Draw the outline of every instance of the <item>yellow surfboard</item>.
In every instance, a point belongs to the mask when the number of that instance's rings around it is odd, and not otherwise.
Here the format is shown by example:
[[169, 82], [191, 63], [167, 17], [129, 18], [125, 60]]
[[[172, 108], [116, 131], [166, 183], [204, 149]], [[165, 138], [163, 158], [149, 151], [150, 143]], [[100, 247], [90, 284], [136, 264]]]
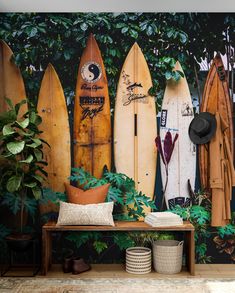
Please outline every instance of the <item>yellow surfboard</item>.
[[[6, 102], [5, 98], [10, 99], [14, 105], [20, 102], [24, 99], [26, 99], [26, 95], [25, 88], [22, 76], [19, 68], [17, 67], [12, 59], [13, 53], [9, 46], [2, 40], [0, 40], [0, 113], [7, 111], [9, 108]], [[24, 104], [21, 108], [19, 114], [21, 117], [27, 110], [27, 104]]]
[[74, 135], [74, 166], [83, 168], [94, 176], [98, 178], [102, 177], [104, 167], [110, 170], [111, 166], [111, 128], [110, 105], [107, 80], [104, 66], [101, 54], [97, 43], [93, 35], [91, 34], [88, 39], [86, 47], [82, 55], [78, 71], [76, 90], [74, 113], [74, 125], [73, 129]]
[[49, 64], [45, 72], [40, 89], [37, 108], [38, 114], [43, 118], [39, 128], [43, 132], [40, 137], [46, 141], [51, 146], [49, 147], [44, 144], [43, 151], [44, 158], [48, 164], [45, 168], [45, 170], [48, 174], [48, 181], [45, 185], [50, 187], [53, 191], [64, 192], [64, 183], [69, 182], [68, 177], [70, 176], [71, 168], [70, 136], [69, 120], [64, 93], [58, 76], [53, 66]]

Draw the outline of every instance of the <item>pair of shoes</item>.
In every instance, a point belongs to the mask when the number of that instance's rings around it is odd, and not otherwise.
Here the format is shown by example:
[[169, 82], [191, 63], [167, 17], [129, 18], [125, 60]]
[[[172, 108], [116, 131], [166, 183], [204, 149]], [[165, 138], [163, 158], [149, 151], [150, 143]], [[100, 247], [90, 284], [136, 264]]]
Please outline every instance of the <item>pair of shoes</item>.
[[63, 264], [62, 268], [64, 273], [68, 273], [72, 272], [74, 274], [79, 274], [83, 272], [87, 271], [91, 269], [91, 267], [89, 264], [85, 263], [85, 261], [81, 258], [76, 257], [72, 256], [68, 256], [64, 258]]

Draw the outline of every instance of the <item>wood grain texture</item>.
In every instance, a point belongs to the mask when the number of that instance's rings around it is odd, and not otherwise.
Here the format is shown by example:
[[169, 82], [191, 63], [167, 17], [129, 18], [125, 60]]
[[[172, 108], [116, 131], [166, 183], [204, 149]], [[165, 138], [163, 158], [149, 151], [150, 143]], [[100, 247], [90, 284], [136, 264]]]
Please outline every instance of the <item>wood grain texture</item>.
[[115, 226], [84, 226], [78, 225], [72, 226], [56, 225], [56, 222], [49, 222], [44, 225], [42, 229], [44, 230], [63, 231], [96, 231], [146, 231], [144, 230], [151, 231], [194, 231], [194, 227], [190, 222], [186, 221], [183, 222], [183, 225], [176, 226], [162, 227], [153, 227], [144, 222], [136, 221], [115, 221]]
[[[142, 192], [151, 199], [153, 199], [156, 173], [157, 150], [154, 143], [157, 133], [157, 127], [155, 101], [153, 97], [149, 96], [148, 91], [152, 86], [152, 82], [148, 66], [141, 50], [136, 42], [129, 52], [122, 68], [118, 86], [115, 106], [114, 125], [114, 155], [116, 171], [119, 173], [124, 173], [135, 181], [136, 189]], [[151, 209], [144, 207], [145, 212], [148, 213]]]
[[86, 47], [82, 55], [78, 71], [76, 90], [74, 114], [74, 166], [83, 168], [94, 176], [98, 178], [102, 177], [103, 169], [106, 166], [110, 171], [111, 165], [111, 128], [110, 105], [107, 80], [104, 66], [101, 54], [96, 41], [92, 34], [91, 34], [88, 39]]
[[[189, 198], [188, 183], [189, 178], [192, 187], [194, 190], [196, 171], [196, 148], [189, 138], [188, 131], [189, 126], [194, 116], [192, 101], [187, 81], [185, 77], [181, 77], [179, 81], [172, 80], [168, 81], [164, 95], [162, 106], [160, 132], [161, 142], [163, 143], [166, 134], [169, 130], [174, 138], [177, 133], [178, 137], [168, 166], [168, 182], [165, 194], [165, 196], [167, 207], [177, 204], [183, 204]], [[163, 187], [165, 186], [166, 176], [165, 166], [161, 159], [161, 172]], [[179, 62], [177, 62], [174, 69], [183, 72], [182, 68]]]
[[[0, 40], [0, 113], [5, 111], [9, 109], [7, 104], [4, 98], [9, 98], [15, 106], [16, 102], [17, 103], [21, 102], [21, 100], [26, 99], [26, 95], [25, 88], [22, 76], [19, 68], [17, 67], [12, 59], [13, 53], [8, 45], [2, 40]], [[19, 117], [27, 111], [27, 104], [25, 104], [20, 108]]]
[[[213, 114], [219, 112], [223, 119], [227, 123], [228, 127], [226, 131], [229, 141], [232, 153], [233, 155], [233, 133], [232, 110], [232, 101], [230, 97], [228, 84], [227, 79], [227, 75], [225, 72], [224, 66], [220, 55], [218, 53], [213, 60], [206, 81], [203, 94], [203, 97], [200, 109], [201, 112], [209, 112]], [[200, 145], [199, 148], [199, 160], [200, 176], [201, 184], [202, 188], [207, 189], [209, 188], [209, 170], [208, 149], [207, 145]]]
[[39, 114], [42, 118], [42, 122], [39, 128], [43, 133], [39, 136], [43, 139], [51, 146], [49, 147], [44, 144], [43, 150], [44, 158], [48, 164], [45, 168], [45, 171], [48, 172], [48, 183], [44, 182], [45, 186], [49, 186], [52, 190], [60, 192], [65, 192], [64, 182], [69, 183], [68, 177], [70, 176], [71, 166], [70, 137], [70, 132], [67, 108], [63, 91], [59, 78], [53, 66], [49, 64], [45, 72], [41, 85], [38, 101], [37, 109]]

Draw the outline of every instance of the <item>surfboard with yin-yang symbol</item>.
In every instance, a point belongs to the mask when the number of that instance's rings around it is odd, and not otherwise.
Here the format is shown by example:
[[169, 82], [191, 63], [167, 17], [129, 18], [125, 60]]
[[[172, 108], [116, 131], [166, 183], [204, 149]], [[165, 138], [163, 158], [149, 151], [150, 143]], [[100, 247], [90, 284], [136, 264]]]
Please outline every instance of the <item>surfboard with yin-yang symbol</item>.
[[107, 79], [101, 54], [94, 36], [91, 34], [88, 39], [86, 47], [82, 55], [78, 71], [75, 100], [74, 119], [74, 166], [83, 168], [94, 176], [99, 178], [101, 177], [105, 166], [110, 170], [111, 164], [111, 131], [110, 108]]

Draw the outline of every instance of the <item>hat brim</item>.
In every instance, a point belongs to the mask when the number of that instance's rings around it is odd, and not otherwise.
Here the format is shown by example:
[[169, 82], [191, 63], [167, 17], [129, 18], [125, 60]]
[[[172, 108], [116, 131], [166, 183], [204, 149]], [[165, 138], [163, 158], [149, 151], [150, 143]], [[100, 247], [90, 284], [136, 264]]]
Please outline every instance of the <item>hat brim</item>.
[[[196, 144], [205, 144], [209, 142], [213, 137], [215, 135], [217, 123], [214, 115], [208, 112], [202, 112], [196, 116], [191, 122], [189, 128], [189, 136], [192, 142]], [[209, 122], [210, 126], [210, 130], [208, 134], [202, 137], [201, 137], [195, 133], [195, 132], [191, 127], [193, 123], [197, 123], [197, 121], [199, 118], [203, 118], [207, 120]]]

